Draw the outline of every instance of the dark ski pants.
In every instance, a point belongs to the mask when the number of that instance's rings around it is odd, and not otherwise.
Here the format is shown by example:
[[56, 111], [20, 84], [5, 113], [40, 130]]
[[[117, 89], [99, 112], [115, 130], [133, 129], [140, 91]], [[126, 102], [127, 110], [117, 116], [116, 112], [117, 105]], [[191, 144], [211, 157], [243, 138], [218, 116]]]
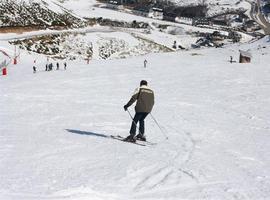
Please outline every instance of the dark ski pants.
[[134, 137], [136, 134], [136, 126], [139, 120], [139, 130], [142, 135], [144, 134], [145, 128], [144, 124], [144, 120], [149, 113], [141, 112], [137, 113], [136, 113], [132, 122], [131, 128], [130, 131], [130, 135]]

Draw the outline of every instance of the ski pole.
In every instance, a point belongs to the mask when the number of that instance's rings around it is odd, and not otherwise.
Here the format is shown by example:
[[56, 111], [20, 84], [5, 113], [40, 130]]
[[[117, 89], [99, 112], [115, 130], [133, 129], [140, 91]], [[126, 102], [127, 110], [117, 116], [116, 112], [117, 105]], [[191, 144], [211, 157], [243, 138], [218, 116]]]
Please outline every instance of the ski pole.
[[141, 134], [142, 135], [139, 128], [138, 127], [135, 121], [134, 120], [134, 119], [131, 114], [129, 110], [127, 109], [129, 115], [137, 129], [138, 129], [140, 135]]
[[[168, 136], [167, 135], [162, 129], [157, 121], [153, 116], [151, 113], [150, 114], [152, 118], [159, 128], [165, 137], [167, 141], [168, 140]], [[128, 112], [130, 117], [138, 130], [139, 130], [140, 135], [141, 133], [139, 129], [132, 116], [128, 109], [127, 110]]]
[[166, 133], [164, 132], [159, 124], [152, 114], [150, 113], [151, 116], [154, 121], [161, 131], [164, 136], [165, 136], [166, 140], [168, 140], [168, 137]]

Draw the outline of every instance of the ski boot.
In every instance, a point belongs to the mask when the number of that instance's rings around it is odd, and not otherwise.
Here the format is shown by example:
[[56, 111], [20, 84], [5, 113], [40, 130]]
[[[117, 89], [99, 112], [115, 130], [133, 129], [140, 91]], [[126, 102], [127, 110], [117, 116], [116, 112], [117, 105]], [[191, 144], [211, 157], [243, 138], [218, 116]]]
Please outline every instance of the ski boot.
[[134, 137], [130, 135], [128, 137], [123, 140], [123, 141], [135, 143], [136, 141], [135, 137]]
[[138, 140], [142, 141], [146, 141], [146, 139], [144, 135], [140, 134], [138, 134], [135, 138]]

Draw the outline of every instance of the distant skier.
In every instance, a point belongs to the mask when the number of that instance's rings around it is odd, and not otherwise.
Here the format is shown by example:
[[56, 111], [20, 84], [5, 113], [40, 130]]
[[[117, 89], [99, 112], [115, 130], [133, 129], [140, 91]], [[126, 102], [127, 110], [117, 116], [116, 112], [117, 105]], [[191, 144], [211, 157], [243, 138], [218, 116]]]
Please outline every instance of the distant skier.
[[230, 56], [230, 63], [233, 63], [233, 58], [234, 57]]
[[[147, 85], [147, 81], [143, 79], [140, 83], [140, 87], [136, 89], [134, 93], [128, 103], [124, 106], [124, 110], [127, 111], [128, 107], [130, 106], [136, 101], [135, 111], [136, 111], [131, 127], [130, 131], [130, 135], [126, 138], [125, 137], [125, 141], [134, 142], [135, 142], [137, 138], [139, 140], [146, 141], [146, 139], [144, 133], [145, 131], [144, 120], [151, 111], [153, 107], [154, 103], [154, 93], [152, 89], [150, 89]], [[139, 133], [136, 137], [136, 129], [138, 120], [140, 122], [139, 127]]]
[[148, 62], [145, 58], [144, 63], [144, 68], [148, 67], [147, 66], [147, 62]]
[[36, 68], [37, 67], [33, 66], [33, 73], [36, 73]]
[[56, 66], [56, 70], [59, 70], [59, 63], [57, 61]]
[[230, 56], [230, 58], [229, 62], [232, 63], [236, 63], [236, 62], [233, 58], [233, 56]]
[[48, 71], [48, 64], [46, 64], [45, 69], [45, 71]]
[[49, 65], [49, 71], [52, 71], [53, 69], [53, 64], [51, 62]]
[[174, 43], [172, 47], [175, 49], [177, 49], [177, 42], [175, 40]]
[[64, 70], [66, 70], [67, 64], [68, 63], [64, 62]]

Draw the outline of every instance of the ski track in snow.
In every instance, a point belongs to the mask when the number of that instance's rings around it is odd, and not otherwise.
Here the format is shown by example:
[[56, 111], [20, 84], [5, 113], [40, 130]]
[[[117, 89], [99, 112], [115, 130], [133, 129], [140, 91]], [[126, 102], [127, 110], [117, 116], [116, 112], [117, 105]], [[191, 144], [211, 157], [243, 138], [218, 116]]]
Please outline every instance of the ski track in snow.
[[[178, 147], [168, 141], [168, 143], [174, 150], [176, 155], [169, 159], [165, 166], [159, 168], [145, 177], [135, 186], [135, 191], [139, 191], [143, 188], [144, 189], [153, 189], [161, 185], [165, 185], [167, 180], [170, 181], [170, 176], [178, 176], [178, 180], [176, 180], [180, 182], [181, 176], [185, 175], [189, 177], [193, 180], [197, 181], [195, 176], [192, 173], [185, 170], [180, 167], [182, 167], [191, 159], [194, 148], [195, 143], [193, 141], [190, 135], [191, 134], [185, 134], [188, 136], [184, 143], [185, 144], [181, 144], [183, 149], [176, 148]], [[191, 140], [192, 145], [188, 145], [189, 141], [187, 140]], [[183, 154], [183, 150], [184, 148], [185, 150], [184, 155]], [[179, 141], [180, 144], [184, 142]], [[167, 143], [166, 141], [162, 141]]]

